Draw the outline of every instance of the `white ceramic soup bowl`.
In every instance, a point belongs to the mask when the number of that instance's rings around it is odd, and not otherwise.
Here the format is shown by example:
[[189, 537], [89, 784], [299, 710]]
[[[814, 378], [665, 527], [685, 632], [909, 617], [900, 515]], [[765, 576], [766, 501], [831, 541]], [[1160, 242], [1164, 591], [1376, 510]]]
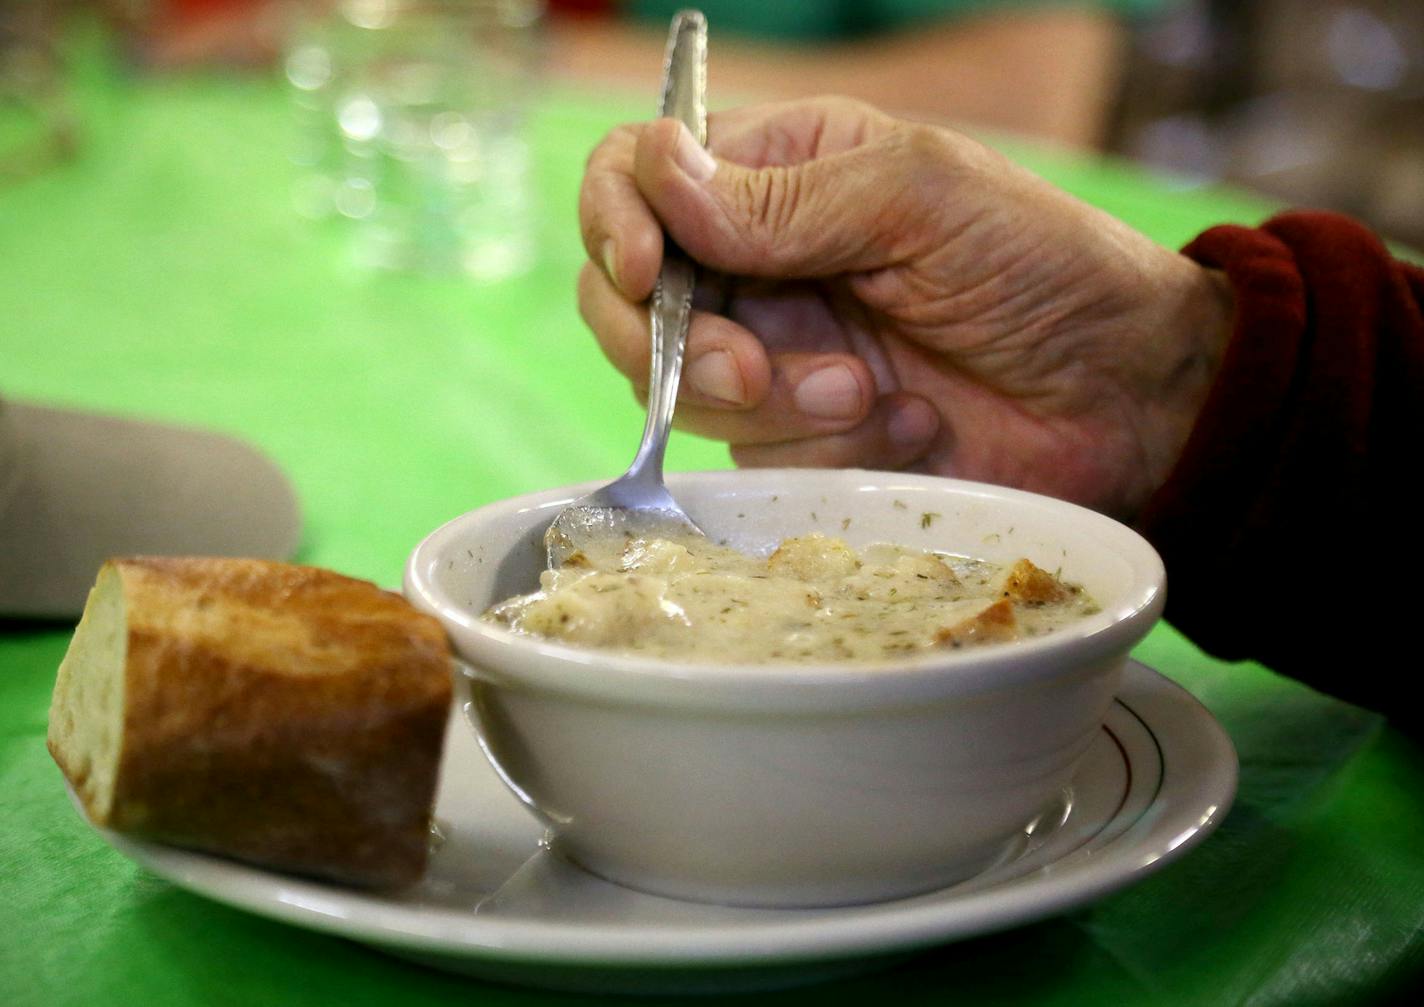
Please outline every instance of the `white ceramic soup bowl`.
[[871, 665], [720, 664], [632, 656], [534, 639], [480, 619], [488, 605], [535, 588], [546, 558], [542, 534], [558, 510], [593, 486], [557, 489], [491, 504], [444, 524], [415, 548], [404, 576], [408, 599], [443, 622], [462, 665], [463, 688], [482, 746], [515, 794], [552, 828], [553, 849], [599, 876], [642, 890], [699, 901], [768, 906], [821, 906], [880, 900], [930, 890], [966, 878], [996, 861], [1044, 809], [1057, 803], [1104, 719], [1129, 651], [1157, 621], [1164, 599], [1164, 570], [1157, 553], [1137, 533], [1095, 512], [1043, 496], [936, 477], [848, 470], [747, 470], [673, 475], [667, 480], [674, 495], [711, 536], [741, 548], [767, 551], [781, 539], [817, 530], [843, 537], [856, 547], [886, 542], [1009, 563], [1023, 557], [1086, 588], [1102, 611], [1048, 636]]

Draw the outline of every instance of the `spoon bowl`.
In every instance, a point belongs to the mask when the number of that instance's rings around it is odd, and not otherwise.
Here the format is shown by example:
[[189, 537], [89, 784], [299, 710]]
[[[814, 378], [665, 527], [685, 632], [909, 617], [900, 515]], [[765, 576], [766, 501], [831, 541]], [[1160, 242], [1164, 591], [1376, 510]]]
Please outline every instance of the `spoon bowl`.
[[592, 554], [604, 551], [608, 546], [599, 543], [619, 544], [637, 538], [685, 539], [689, 537], [705, 537], [705, 533], [682, 509], [664, 485], [660, 468], [640, 467], [635, 463], [623, 477], [575, 501], [560, 512], [544, 535], [550, 569], [560, 567], [576, 553]]

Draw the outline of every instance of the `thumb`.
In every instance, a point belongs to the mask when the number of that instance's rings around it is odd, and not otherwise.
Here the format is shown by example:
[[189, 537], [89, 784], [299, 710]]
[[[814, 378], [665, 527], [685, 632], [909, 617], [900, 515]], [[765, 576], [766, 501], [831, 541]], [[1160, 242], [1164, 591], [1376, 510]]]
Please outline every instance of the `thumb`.
[[638, 188], [673, 239], [698, 262], [720, 271], [752, 276], [812, 278], [885, 267], [910, 255], [925, 219], [934, 216], [944, 174], [936, 170], [944, 153], [916, 140], [913, 130], [897, 131], [874, 142], [841, 153], [791, 164], [752, 168], [712, 157], [679, 122], [665, 118], [644, 129], [636, 147], [634, 171]]

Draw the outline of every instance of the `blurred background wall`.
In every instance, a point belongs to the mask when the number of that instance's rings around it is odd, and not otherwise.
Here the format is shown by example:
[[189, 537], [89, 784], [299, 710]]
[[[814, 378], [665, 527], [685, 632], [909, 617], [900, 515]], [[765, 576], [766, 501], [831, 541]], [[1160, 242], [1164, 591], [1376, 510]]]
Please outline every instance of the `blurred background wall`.
[[[714, 57], [715, 89], [722, 101], [750, 97], [786, 98], [829, 91], [855, 94], [891, 109], [1038, 137], [1056, 144], [1103, 149], [1161, 170], [1182, 188], [1228, 182], [1260, 191], [1286, 204], [1333, 208], [1358, 216], [1390, 237], [1424, 249], [1424, 0], [863, 0], [703, 0], [710, 13], [724, 11]], [[34, 150], [5, 135], [28, 130], [30, 107], [61, 108], [52, 48], [41, 44], [61, 12], [98, 11], [126, 37], [137, 67], [157, 72], [208, 62], [263, 72], [280, 63], [282, 27], [293, 8], [355, 8], [416, 2], [412, 0], [0, 0], [0, 114], [0, 177], [28, 174]], [[664, 31], [661, 9], [675, 0], [542, 0], [547, 6], [546, 70], [585, 89], [604, 80], [636, 93], [655, 86]], [[47, 161], [72, 149], [74, 131], [66, 125], [42, 153]], [[833, 16], [845, 22], [839, 35], [809, 31]], [[770, 10], [787, 32], [755, 31]], [[868, 10], [900, 11], [872, 26]], [[497, 6], [506, 0], [463, 0]], [[537, 7], [541, 0], [507, 0]]]
[[1338, 209], [1362, 218], [1389, 236], [1424, 249], [1424, 3], [1419, 0], [1184, 0], [1133, 26], [1128, 55], [1106, 137], [1107, 149], [1175, 174], [1186, 187], [1224, 181], [1242, 184], [1292, 204]]

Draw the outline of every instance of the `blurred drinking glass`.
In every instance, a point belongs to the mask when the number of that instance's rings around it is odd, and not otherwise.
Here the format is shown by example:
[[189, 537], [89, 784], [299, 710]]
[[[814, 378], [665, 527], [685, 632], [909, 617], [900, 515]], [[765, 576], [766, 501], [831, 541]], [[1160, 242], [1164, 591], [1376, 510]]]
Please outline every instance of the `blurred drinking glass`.
[[336, 213], [353, 221], [356, 259], [370, 267], [436, 273], [462, 273], [488, 281], [524, 272], [535, 256], [535, 210], [526, 127], [527, 110], [537, 81], [540, 0], [338, 0], [328, 11], [310, 16], [295, 34], [284, 65], [299, 119], [298, 161], [304, 172], [296, 192], [298, 210], [312, 217]]

